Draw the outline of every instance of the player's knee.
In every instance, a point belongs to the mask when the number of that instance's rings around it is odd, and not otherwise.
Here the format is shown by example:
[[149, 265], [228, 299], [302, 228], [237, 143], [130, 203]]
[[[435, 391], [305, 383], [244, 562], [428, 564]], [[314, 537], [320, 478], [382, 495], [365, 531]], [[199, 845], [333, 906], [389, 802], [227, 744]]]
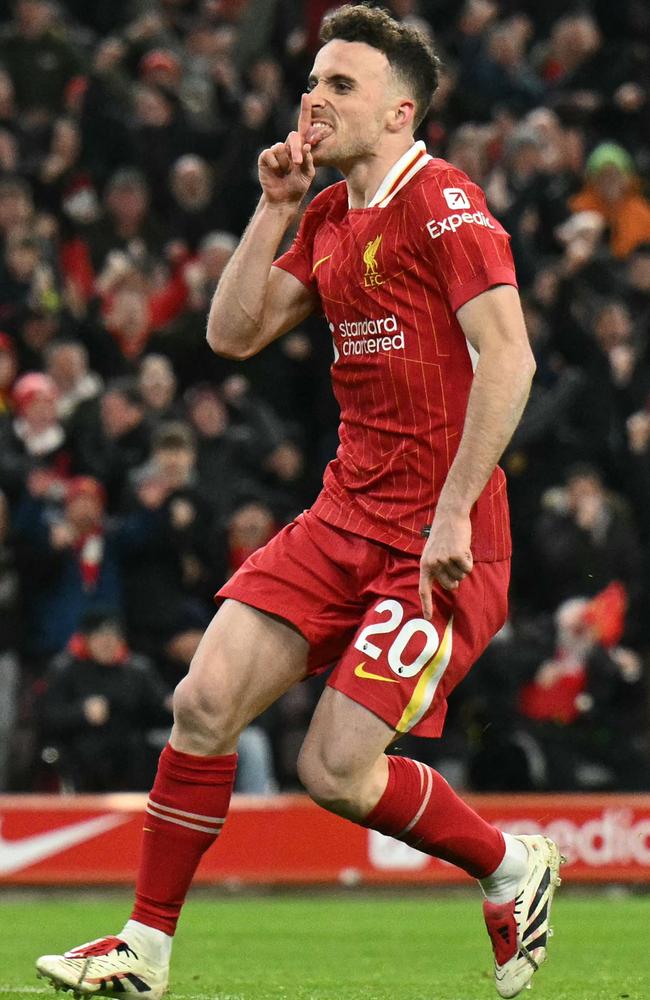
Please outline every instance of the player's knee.
[[298, 760], [298, 776], [306, 791], [316, 803], [331, 811], [347, 815], [357, 800], [355, 775], [344, 761], [326, 757], [306, 744], [301, 750]]
[[237, 727], [233, 712], [229, 709], [228, 700], [225, 696], [219, 697], [218, 689], [212, 685], [208, 688], [188, 674], [179, 684], [174, 693], [173, 703], [175, 728], [209, 744], [216, 753], [222, 745], [229, 744], [238, 737]]

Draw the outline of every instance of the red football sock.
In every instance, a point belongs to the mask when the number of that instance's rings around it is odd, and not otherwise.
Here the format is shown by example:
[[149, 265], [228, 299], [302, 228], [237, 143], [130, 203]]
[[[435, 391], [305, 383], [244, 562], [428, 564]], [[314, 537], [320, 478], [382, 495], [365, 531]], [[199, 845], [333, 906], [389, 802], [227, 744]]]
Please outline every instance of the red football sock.
[[401, 840], [423, 852], [455, 864], [474, 877], [480, 879], [492, 874], [502, 861], [505, 851], [505, 841], [500, 831], [485, 821], [458, 797], [441, 775], [428, 766], [404, 757], [388, 756], [389, 774], [386, 788], [379, 802], [364, 821], [364, 825]]
[[140, 865], [136, 886], [136, 899], [131, 918], [173, 936], [186, 894], [202, 855], [218, 836], [221, 831], [228, 809], [235, 777], [237, 754], [218, 756], [196, 756], [177, 751], [169, 743], [160, 756], [157, 774], [148, 802], [144, 825]]

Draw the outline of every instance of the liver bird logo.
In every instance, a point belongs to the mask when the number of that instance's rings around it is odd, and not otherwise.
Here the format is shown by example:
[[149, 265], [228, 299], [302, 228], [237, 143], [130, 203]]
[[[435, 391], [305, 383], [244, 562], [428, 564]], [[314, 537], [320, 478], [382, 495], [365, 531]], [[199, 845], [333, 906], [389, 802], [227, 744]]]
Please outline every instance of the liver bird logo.
[[378, 234], [374, 239], [368, 242], [363, 252], [363, 259], [366, 269], [364, 279], [364, 285], [367, 287], [373, 287], [383, 283], [383, 279], [378, 272], [377, 256], [382, 239], [382, 234]]

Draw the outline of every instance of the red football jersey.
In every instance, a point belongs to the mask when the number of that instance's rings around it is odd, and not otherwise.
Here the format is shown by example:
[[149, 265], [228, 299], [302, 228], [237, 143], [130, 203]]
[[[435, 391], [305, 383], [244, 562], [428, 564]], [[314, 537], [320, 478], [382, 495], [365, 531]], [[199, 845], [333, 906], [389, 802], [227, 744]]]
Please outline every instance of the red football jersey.
[[[333, 185], [317, 195], [307, 209], [292, 247], [274, 263], [317, 292], [334, 341], [333, 386], [341, 411], [337, 457], [326, 468], [323, 489], [315, 503], [314, 512], [333, 525], [417, 555], [424, 545], [423, 529], [432, 523], [436, 503], [461, 438], [473, 373], [472, 352], [454, 313], [467, 301], [498, 283], [517, 285], [507, 233], [488, 211], [483, 193], [464, 173], [442, 160], [429, 157], [423, 143], [416, 143], [391, 169], [367, 209], [350, 209], [345, 181]], [[511, 555], [505, 476], [497, 466], [472, 511], [474, 560], [491, 561]]]

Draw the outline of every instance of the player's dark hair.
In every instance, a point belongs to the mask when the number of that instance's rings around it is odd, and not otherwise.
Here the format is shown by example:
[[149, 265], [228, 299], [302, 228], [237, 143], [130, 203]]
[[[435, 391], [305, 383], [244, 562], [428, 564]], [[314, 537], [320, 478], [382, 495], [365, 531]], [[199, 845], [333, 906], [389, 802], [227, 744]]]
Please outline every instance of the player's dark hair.
[[318, 36], [323, 44], [336, 39], [351, 42], [362, 42], [384, 53], [393, 70], [408, 86], [415, 100], [414, 130], [420, 124], [427, 112], [438, 85], [440, 62], [431, 43], [424, 33], [413, 27], [396, 21], [386, 10], [367, 6], [346, 4], [325, 17]]

